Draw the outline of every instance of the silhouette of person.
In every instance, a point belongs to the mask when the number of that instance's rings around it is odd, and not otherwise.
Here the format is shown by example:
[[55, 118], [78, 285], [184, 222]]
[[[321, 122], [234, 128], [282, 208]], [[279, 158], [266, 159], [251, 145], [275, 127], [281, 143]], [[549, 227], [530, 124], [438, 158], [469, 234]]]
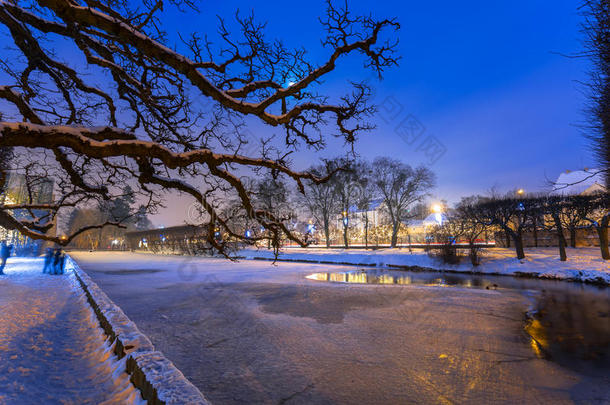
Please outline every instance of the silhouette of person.
[[66, 257], [65, 253], [60, 249], [60, 256], [59, 260], [58, 269], [59, 274], [64, 274], [64, 269]]
[[52, 247], [48, 247], [45, 252], [44, 261], [43, 273], [47, 273], [47, 272], [51, 273], [52, 269], [53, 256], [54, 254]]
[[59, 274], [59, 270], [61, 259], [61, 253], [62, 255], [61, 249], [57, 248], [54, 252], [53, 259], [53, 267], [52, 274]]
[[10, 255], [12, 249], [12, 245], [8, 246], [6, 242], [7, 241], [2, 241], [1, 245], [0, 246], [0, 260], [1, 258], [0, 267], [0, 275], [4, 274], [3, 270], [4, 270], [6, 263], [7, 260]]

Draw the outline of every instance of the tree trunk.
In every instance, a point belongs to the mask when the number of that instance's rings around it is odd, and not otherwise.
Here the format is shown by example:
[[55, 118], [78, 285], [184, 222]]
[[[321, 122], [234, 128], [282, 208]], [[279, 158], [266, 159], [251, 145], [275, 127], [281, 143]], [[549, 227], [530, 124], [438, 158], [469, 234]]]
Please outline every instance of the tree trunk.
[[570, 227], [569, 232], [570, 230], [570, 247], [572, 248], [576, 248], [576, 228], [574, 227]]
[[600, 245], [600, 249], [603, 260], [610, 260], [609, 242], [608, 235], [608, 227], [610, 220], [610, 215], [606, 215], [602, 220], [600, 226], [596, 226], [596, 230], [598, 234]]
[[560, 261], [567, 261], [566, 248], [566, 242], [565, 238], [563, 234], [563, 230], [561, 222], [559, 217], [556, 213], [553, 218], [558, 239], [558, 245], [560, 256]]
[[399, 224], [393, 224], [392, 229], [391, 244], [391, 248], [395, 248], [397, 244], [397, 236], [399, 228]]
[[525, 256], [522, 239], [519, 235], [515, 234], [514, 239], [515, 249], [517, 256], [518, 259], [520, 260], [525, 258]]
[[344, 222], [343, 229], [343, 234], [344, 246], [347, 250], [348, 246], [348, 229], [347, 224], [346, 226]]
[[328, 248], [330, 248], [330, 229], [328, 221], [325, 221], [324, 226], [324, 230], [326, 246]]
[[368, 248], [368, 231], [369, 223], [368, 214], [369, 213], [365, 212], [365, 248], [369, 249]]
[[478, 266], [479, 264], [477, 248], [475, 246], [474, 240], [471, 239], [469, 242], [469, 248], [470, 252], [469, 257], [470, 255], [471, 264], [474, 266]]
[[506, 247], [509, 248], [511, 247], [511, 242], [510, 244], [511, 237], [508, 231], [505, 231]]
[[608, 238], [608, 229], [606, 228], [600, 227], [596, 227], [596, 231], [597, 231], [600, 244], [600, 249], [602, 257], [605, 260], [610, 260], [610, 254], [608, 246], [609, 241]]
[[511, 229], [507, 227], [505, 229], [506, 235], [511, 237], [513, 241], [515, 246], [515, 250], [517, 257], [519, 260], [525, 258], [525, 256], [522, 238], [521, 232], [516, 232]]
[[534, 247], [538, 248], [538, 239], [537, 226], [537, 222], [534, 216], [533, 223], [533, 233], [534, 243]]

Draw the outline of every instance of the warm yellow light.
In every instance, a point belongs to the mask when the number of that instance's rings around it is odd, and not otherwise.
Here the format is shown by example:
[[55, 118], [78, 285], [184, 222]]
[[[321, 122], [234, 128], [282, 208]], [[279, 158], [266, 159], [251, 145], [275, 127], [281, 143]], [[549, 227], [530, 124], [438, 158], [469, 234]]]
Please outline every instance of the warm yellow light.
[[438, 213], [442, 212], [442, 206], [439, 204], [433, 204], [431, 208], [433, 212]]
[[521, 195], [524, 194], [524, 190], [522, 189], [518, 189], [517, 192], [517, 194]]

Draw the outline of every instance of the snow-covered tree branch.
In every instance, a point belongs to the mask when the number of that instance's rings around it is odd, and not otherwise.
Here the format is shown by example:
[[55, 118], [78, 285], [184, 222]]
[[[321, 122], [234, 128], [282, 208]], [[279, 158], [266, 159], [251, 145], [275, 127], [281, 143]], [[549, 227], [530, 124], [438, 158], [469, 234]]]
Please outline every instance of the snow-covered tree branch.
[[[221, 200], [236, 199], [249, 217], [267, 230], [260, 238], [270, 238], [276, 246], [283, 236], [303, 245], [300, 236], [292, 233], [280, 219], [253, 203], [254, 190], [241, 179], [248, 173], [265, 173], [290, 180], [304, 193], [303, 181], [321, 183], [333, 173], [305, 173], [292, 168], [289, 155], [305, 148], [324, 149], [327, 136], [342, 136], [348, 144], [373, 126], [366, 120], [376, 109], [369, 102], [370, 89], [354, 78], [343, 96], [330, 97], [320, 82], [348, 55], [360, 55], [364, 66], [381, 76], [384, 70], [397, 64], [395, 31], [400, 27], [396, 21], [352, 14], [348, 8], [328, 2], [325, 16], [319, 19], [327, 36], [321, 40], [327, 52], [322, 62], [309, 60], [306, 50], [287, 48], [281, 41], [267, 39], [263, 25], [252, 15], [236, 15], [234, 21], [219, 20], [216, 41], [211, 40], [212, 32], [178, 33], [181, 42], [173, 42], [163, 28], [164, 5], [196, 13], [195, 3], [188, 1], [162, 2], [41, 0], [37, 1], [0, 1], [0, 25], [13, 42], [0, 63], [8, 81], [0, 84], [0, 148], [18, 156], [19, 164], [1, 165], [2, 176], [27, 166], [32, 173], [56, 179], [55, 200], [43, 208], [33, 202], [30, 208], [45, 211], [44, 218], [18, 220], [11, 205], [0, 206], [0, 225], [36, 238], [67, 244], [75, 235], [62, 238], [48, 233], [59, 212], [69, 207], [113, 199], [125, 184], [130, 184], [139, 200], [144, 200], [151, 211], [162, 204], [161, 191], [174, 190], [192, 196], [203, 210], [202, 223], [209, 227], [208, 242], [224, 253], [226, 240], [252, 241], [260, 237], [245, 238], [223, 214]], [[248, 129], [252, 124], [267, 126], [264, 135], [255, 135]], [[214, 238], [217, 227], [229, 238]]]

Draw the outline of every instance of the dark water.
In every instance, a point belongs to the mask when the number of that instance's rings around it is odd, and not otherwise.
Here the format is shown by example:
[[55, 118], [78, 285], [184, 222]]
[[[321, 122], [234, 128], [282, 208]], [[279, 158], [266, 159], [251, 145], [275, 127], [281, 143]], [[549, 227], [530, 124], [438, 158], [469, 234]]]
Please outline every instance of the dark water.
[[311, 280], [339, 283], [407, 285], [415, 285], [470, 288], [518, 290], [530, 301], [530, 308], [524, 314], [524, 334], [533, 351], [538, 357], [554, 361], [562, 366], [588, 375], [605, 376], [610, 372], [610, 288], [563, 281], [541, 280], [510, 277], [434, 272], [413, 272], [394, 270], [367, 269], [347, 272], [330, 272], [316, 273], [306, 277]]

